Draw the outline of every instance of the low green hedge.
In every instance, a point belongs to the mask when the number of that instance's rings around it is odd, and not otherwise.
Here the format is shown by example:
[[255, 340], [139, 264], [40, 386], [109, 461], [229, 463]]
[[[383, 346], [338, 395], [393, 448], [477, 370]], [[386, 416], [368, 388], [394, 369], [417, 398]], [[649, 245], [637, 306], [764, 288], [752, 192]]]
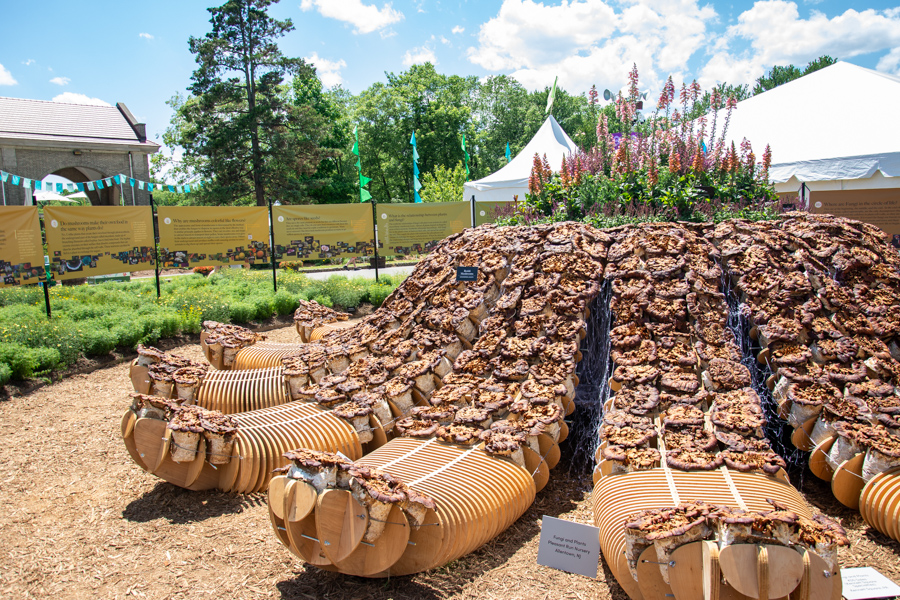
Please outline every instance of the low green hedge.
[[0, 288], [0, 384], [48, 374], [53, 370], [69, 368], [82, 356], [93, 357], [106, 355], [116, 348], [133, 349], [138, 343], [155, 344], [161, 339], [200, 332], [204, 319], [242, 324], [290, 314], [299, 306], [299, 299], [314, 300], [326, 306], [349, 310], [366, 301], [378, 307], [401, 281], [402, 277], [381, 276], [379, 283], [367, 278], [334, 275], [325, 280], [314, 280], [299, 272], [279, 271], [277, 294], [273, 290], [271, 273], [244, 269], [225, 269], [208, 276], [193, 274], [164, 279], [161, 298], [157, 299], [154, 279], [144, 279], [127, 282], [108, 282], [91, 286], [56, 286], [50, 289], [52, 319], [47, 320], [42, 290], [34, 286]]

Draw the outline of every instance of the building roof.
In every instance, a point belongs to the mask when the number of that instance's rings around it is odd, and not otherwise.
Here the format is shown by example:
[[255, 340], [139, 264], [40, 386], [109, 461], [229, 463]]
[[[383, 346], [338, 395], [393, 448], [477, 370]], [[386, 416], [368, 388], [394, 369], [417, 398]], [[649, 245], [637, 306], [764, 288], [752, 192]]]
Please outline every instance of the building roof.
[[10, 142], [16, 145], [61, 146], [68, 148], [84, 147], [107, 148], [117, 147], [148, 153], [158, 151], [159, 145], [145, 140], [143, 124], [138, 124], [125, 105], [120, 103], [116, 106], [105, 106], [74, 104], [26, 99], [0, 97], [0, 143]]

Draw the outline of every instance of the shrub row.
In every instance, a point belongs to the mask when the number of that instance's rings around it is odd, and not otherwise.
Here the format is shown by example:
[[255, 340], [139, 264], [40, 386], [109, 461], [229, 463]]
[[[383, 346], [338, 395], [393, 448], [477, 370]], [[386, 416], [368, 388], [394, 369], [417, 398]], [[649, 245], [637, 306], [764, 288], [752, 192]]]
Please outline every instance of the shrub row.
[[241, 324], [291, 314], [299, 305], [298, 299], [313, 300], [330, 307], [351, 309], [366, 301], [378, 307], [400, 282], [400, 278], [382, 277], [380, 281], [336, 275], [324, 280], [312, 280], [302, 273], [279, 272], [278, 293], [273, 292], [271, 273], [241, 269], [226, 269], [207, 277], [200, 274], [185, 275], [166, 279], [162, 286], [162, 297], [157, 299], [153, 279], [105, 283], [93, 286], [57, 286], [50, 289], [53, 319], [47, 319], [42, 291], [34, 286], [0, 288], [0, 386], [9, 381], [48, 375], [52, 370], [69, 368], [81, 357], [102, 356], [116, 348], [131, 349], [140, 343], [155, 344], [161, 339], [199, 332], [204, 319]]

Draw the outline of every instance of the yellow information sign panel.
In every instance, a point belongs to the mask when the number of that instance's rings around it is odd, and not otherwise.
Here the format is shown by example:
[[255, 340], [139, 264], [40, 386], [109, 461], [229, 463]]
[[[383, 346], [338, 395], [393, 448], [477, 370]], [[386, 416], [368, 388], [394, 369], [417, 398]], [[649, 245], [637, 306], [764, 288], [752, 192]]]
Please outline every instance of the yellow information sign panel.
[[900, 189], [896, 188], [879, 189], [815, 191], [810, 193], [810, 212], [817, 214], [828, 214], [857, 220], [869, 223], [878, 227], [891, 237], [892, 242], [896, 247], [900, 247]]
[[130, 271], [146, 270], [154, 267], [154, 246], [152, 214], [149, 206], [128, 207], [108, 206], [91, 207], [45, 207], [44, 212], [45, 230], [54, 279], [63, 280]]
[[44, 256], [42, 246], [38, 209], [33, 206], [1, 206], [0, 211], [0, 287], [32, 283], [36, 283], [44, 279]]
[[513, 201], [486, 201], [475, 203], [475, 224], [478, 226], [488, 223], [493, 223], [496, 219], [499, 213], [512, 214], [515, 204]]
[[325, 258], [366, 256], [372, 254], [374, 245], [374, 234], [372, 210], [370, 203], [352, 204], [298, 205], [273, 207], [275, 254], [277, 260], [308, 260]]
[[158, 223], [160, 239], [160, 261], [162, 267], [177, 267], [265, 263], [270, 262], [269, 245], [268, 209], [264, 207], [178, 207], [158, 207]]
[[385, 249], [383, 253], [400, 255], [429, 252], [438, 242], [451, 235], [460, 232], [471, 225], [471, 204], [467, 202], [443, 202], [439, 203], [396, 204], [380, 204], [376, 205], [379, 242]]

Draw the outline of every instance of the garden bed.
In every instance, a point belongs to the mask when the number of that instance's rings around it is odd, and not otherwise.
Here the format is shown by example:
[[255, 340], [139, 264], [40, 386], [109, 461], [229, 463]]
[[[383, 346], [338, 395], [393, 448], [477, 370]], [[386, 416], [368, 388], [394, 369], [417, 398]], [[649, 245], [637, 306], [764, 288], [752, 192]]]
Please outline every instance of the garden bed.
[[[6, 442], [0, 449], [0, 566], [0, 597], [77, 599], [126, 597], [147, 598], [351, 598], [370, 599], [411, 598], [439, 599], [590, 598], [625, 600], [625, 595], [602, 565], [597, 581], [536, 565], [541, 517], [547, 515], [591, 524], [590, 474], [568, 472], [564, 459], [530, 509], [512, 527], [479, 550], [441, 568], [413, 576], [387, 579], [364, 579], [323, 572], [296, 559], [283, 548], [271, 530], [265, 496], [185, 491], [140, 470], [126, 453], [119, 428], [131, 388], [125, 363], [86, 374], [79, 374], [24, 396], [0, 402], [0, 433]], [[842, 566], [874, 566], [893, 580], [900, 581], [900, 545], [866, 526], [857, 512], [844, 508], [834, 499], [827, 485], [808, 473], [795, 483], [815, 509], [840, 520], [854, 545], [841, 551]], [[271, 341], [297, 342], [293, 327], [270, 331]], [[200, 345], [193, 343], [173, 350], [190, 358], [201, 359]], [[563, 444], [563, 457], [572, 450]]]

